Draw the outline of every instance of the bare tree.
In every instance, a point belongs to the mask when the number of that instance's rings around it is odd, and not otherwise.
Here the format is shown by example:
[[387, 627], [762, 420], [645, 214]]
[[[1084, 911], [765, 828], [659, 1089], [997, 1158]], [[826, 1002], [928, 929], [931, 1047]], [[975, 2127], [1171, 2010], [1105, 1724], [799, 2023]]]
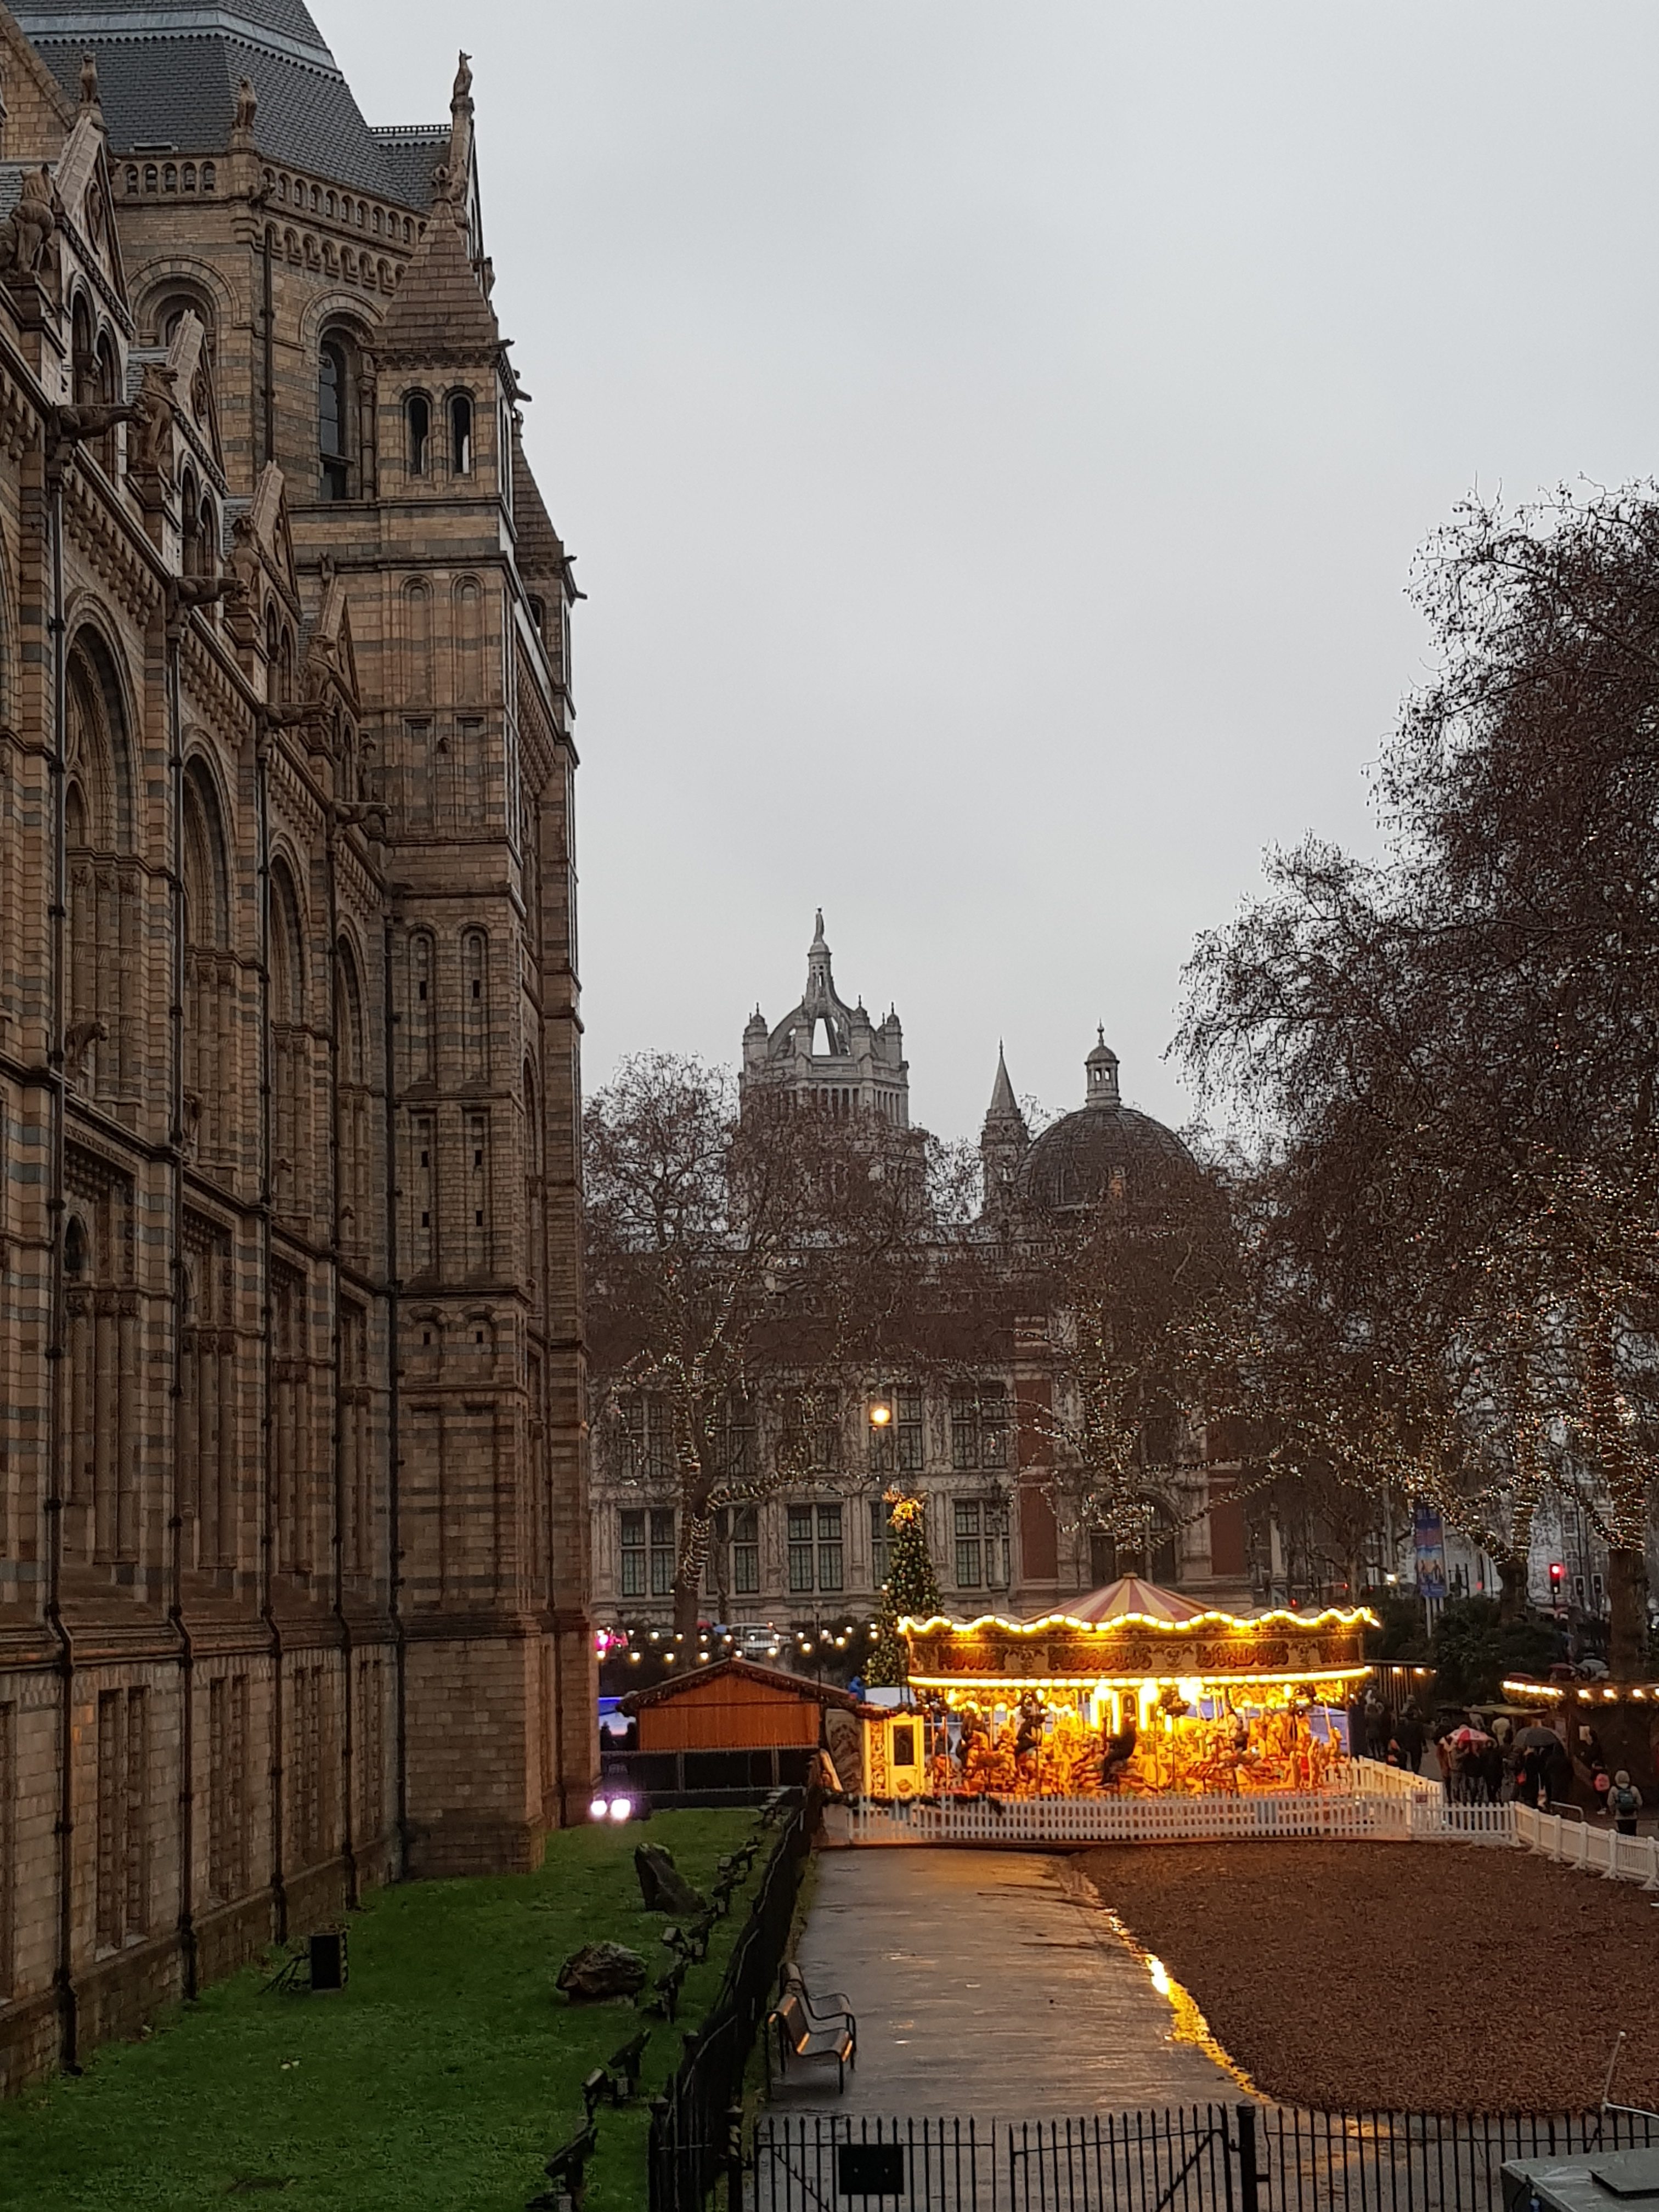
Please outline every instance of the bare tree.
[[1176, 1495], [1184, 1479], [1207, 1459], [1218, 1379], [1231, 1380], [1218, 1349], [1232, 1341], [1239, 1285], [1233, 1228], [1221, 1182], [1182, 1149], [1133, 1162], [1084, 1207], [1024, 1224], [1025, 1239], [1002, 1294], [1006, 1304], [1051, 1316], [1050, 1397], [1028, 1407], [1027, 1424], [1052, 1453], [1051, 1498], [1060, 1523], [1098, 1534], [1149, 1570], [1157, 1543], [1182, 1522]]
[[672, 1499], [677, 1514], [673, 1619], [682, 1634], [696, 1627], [701, 1582], [717, 1516], [789, 1483], [831, 1478], [844, 1399], [880, 1361], [914, 1299], [929, 1200], [926, 1140], [873, 1117], [836, 1118], [780, 1094], [752, 1094], [741, 1112], [728, 1074], [691, 1059], [649, 1053], [629, 1059], [589, 1103], [584, 1121], [590, 1344], [596, 1433], [624, 1475]]
[[[1418, 592], [1441, 642], [1440, 672], [1410, 704], [1378, 781], [1391, 848], [1374, 869], [1312, 842], [1273, 861], [1269, 893], [1228, 931], [1200, 940], [1190, 968], [1182, 1049], [1203, 1087], [1233, 1099], [1253, 1123], [1256, 1166], [1273, 1197], [1266, 1280], [1285, 1310], [1301, 1305], [1323, 1332], [1326, 1376], [1309, 1383], [1315, 1434], [1345, 1401], [1344, 1361], [1370, 1362], [1381, 1411], [1404, 1412], [1402, 1476], [1498, 1548], [1511, 1605], [1521, 1586], [1534, 1510], [1550, 1486], [1571, 1488], [1585, 1502], [1609, 1547], [1613, 1661], [1619, 1672], [1639, 1666], [1647, 1625], [1645, 1540], [1659, 1492], [1653, 1437], [1655, 1149], [1653, 1095], [1659, 1043], [1659, 500], [1644, 488], [1559, 501], [1519, 515], [1471, 504], [1428, 551]], [[1389, 1455], [1361, 1417], [1352, 1438], [1373, 1468]]]

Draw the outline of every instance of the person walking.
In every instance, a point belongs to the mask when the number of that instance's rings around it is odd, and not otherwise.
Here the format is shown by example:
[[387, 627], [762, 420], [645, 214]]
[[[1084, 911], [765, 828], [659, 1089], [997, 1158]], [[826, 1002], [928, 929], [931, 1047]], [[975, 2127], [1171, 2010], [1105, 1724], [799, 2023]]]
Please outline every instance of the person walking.
[[1408, 1700], [1403, 1708], [1396, 1731], [1396, 1735], [1403, 1757], [1403, 1763], [1408, 1771], [1415, 1774], [1420, 1771], [1425, 1746], [1425, 1732], [1422, 1720], [1413, 1701]]
[[1528, 1746], [1520, 1748], [1515, 1786], [1516, 1801], [1534, 1810], [1538, 1805], [1540, 1790], [1543, 1778], [1541, 1754], [1536, 1747]]
[[1389, 1709], [1381, 1698], [1373, 1692], [1367, 1701], [1366, 1718], [1370, 1754], [1372, 1759], [1380, 1762], [1385, 1759], [1392, 1729]]
[[1620, 1768], [1614, 1776], [1607, 1796], [1608, 1808], [1614, 1818], [1617, 1833], [1634, 1837], [1638, 1833], [1637, 1818], [1642, 1808], [1643, 1800], [1641, 1790], [1634, 1785], [1627, 1771]]

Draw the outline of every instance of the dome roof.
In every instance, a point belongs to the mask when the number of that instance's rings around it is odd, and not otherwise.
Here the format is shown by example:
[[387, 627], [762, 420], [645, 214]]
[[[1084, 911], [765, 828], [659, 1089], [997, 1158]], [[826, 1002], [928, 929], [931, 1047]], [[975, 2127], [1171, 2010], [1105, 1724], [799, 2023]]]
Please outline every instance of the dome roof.
[[1085, 1060], [1087, 1101], [1082, 1108], [1060, 1118], [1037, 1138], [1024, 1158], [1020, 1174], [1021, 1195], [1040, 1209], [1054, 1210], [1088, 1206], [1111, 1194], [1134, 1197], [1167, 1182], [1170, 1168], [1199, 1176], [1197, 1164], [1177, 1135], [1152, 1117], [1121, 1103], [1117, 1087], [1117, 1060], [1102, 1038]]
[[1034, 1142], [1022, 1168], [1021, 1188], [1026, 1199], [1048, 1210], [1089, 1206], [1110, 1194], [1135, 1194], [1136, 1186], [1161, 1180], [1172, 1164], [1199, 1172], [1189, 1152], [1174, 1133], [1147, 1115], [1122, 1105], [1085, 1107], [1060, 1119]]

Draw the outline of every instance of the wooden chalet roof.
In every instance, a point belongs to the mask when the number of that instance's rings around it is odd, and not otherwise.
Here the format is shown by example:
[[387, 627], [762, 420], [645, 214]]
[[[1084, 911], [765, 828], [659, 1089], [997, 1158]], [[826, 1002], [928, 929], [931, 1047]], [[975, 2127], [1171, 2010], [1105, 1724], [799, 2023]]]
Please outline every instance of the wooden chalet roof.
[[800, 1700], [837, 1707], [860, 1716], [874, 1717], [884, 1713], [886, 1709], [867, 1705], [849, 1692], [783, 1670], [763, 1667], [737, 1656], [690, 1669], [684, 1674], [641, 1691], [627, 1693], [620, 1702], [621, 1711], [632, 1716], [645, 1708], [684, 1696], [725, 1676]]

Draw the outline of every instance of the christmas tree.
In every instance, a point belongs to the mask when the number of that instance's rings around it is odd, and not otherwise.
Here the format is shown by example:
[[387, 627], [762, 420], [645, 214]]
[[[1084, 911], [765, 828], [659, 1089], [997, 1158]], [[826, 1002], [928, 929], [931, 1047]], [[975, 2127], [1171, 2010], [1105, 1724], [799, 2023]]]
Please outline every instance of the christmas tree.
[[884, 1492], [890, 1534], [890, 1566], [878, 1609], [875, 1636], [864, 1675], [872, 1686], [902, 1685], [907, 1680], [907, 1651], [897, 1626], [901, 1617], [929, 1618], [941, 1611], [940, 1595], [927, 1541], [924, 1499], [899, 1492]]

